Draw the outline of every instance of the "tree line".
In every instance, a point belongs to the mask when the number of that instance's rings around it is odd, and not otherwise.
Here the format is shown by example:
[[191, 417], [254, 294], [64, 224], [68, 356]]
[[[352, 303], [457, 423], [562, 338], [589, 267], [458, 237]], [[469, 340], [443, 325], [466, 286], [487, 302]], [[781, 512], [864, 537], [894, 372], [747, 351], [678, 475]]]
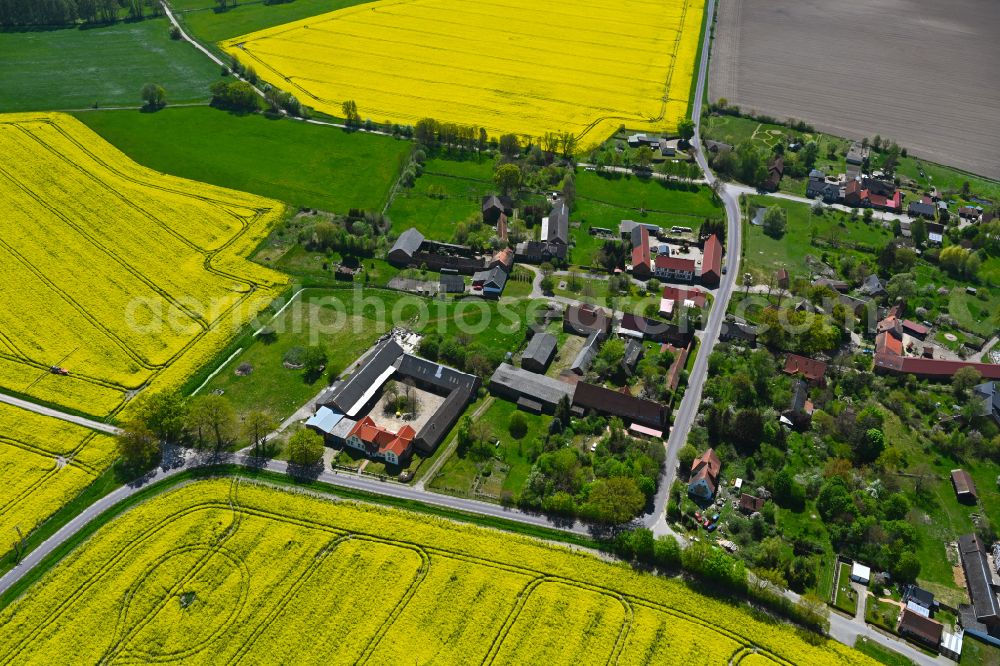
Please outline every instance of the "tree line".
[[149, 16], [158, 16], [161, 12], [160, 6], [157, 0], [0, 0], [0, 26], [7, 27], [46, 26], [69, 25], [81, 20], [86, 23], [111, 23], [123, 18], [137, 20]]
[[[269, 455], [268, 438], [279, 425], [278, 420], [269, 412], [262, 410], [252, 410], [239, 415], [230, 402], [221, 395], [211, 394], [186, 398], [174, 392], [164, 392], [151, 395], [139, 404], [117, 438], [117, 450], [126, 468], [133, 471], [146, 471], [161, 460], [164, 445], [182, 445], [217, 454], [231, 451], [242, 445], [251, 446], [254, 456], [263, 457]], [[317, 465], [322, 458], [324, 443], [322, 437], [306, 428], [293, 434], [287, 442], [290, 462], [302, 466]]]

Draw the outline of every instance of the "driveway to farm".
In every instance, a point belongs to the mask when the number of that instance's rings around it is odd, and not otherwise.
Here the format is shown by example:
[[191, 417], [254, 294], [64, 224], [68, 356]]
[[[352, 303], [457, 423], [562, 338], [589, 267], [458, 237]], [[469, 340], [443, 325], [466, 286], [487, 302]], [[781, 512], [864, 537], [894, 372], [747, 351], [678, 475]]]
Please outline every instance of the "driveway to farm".
[[[741, 214], [738, 201], [739, 191], [727, 184], [717, 189], [726, 209], [728, 226], [726, 249], [726, 272], [723, 276], [700, 343], [684, 395], [676, 411], [667, 442], [664, 470], [654, 502], [653, 512], [643, 517], [643, 523], [658, 535], [672, 533], [666, 521], [665, 509], [670, 489], [677, 475], [677, 459], [679, 451], [684, 445], [697, 414], [708, 369], [708, 358], [717, 342], [739, 270], [742, 244], [741, 233]], [[693, 104], [695, 133], [691, 141], [697, 162], [705, 176], [705, 181], [711, 188], [717, 181], [705, 158], [700, 137], [701, 118], [711, 42], [712, 29], [706, 29], [704, 37]], [[705, 10], [708, 17], [714, 16], [716, 0], [709, 0]]]
[[117, 427], [104, 423], [99, 422], [86, 418], [66, 413], [27, 401], [0, 393], [0, 402], [4, 403], [39, 414], [55, 418], [98, 431], [113, 435], [121, 432]]

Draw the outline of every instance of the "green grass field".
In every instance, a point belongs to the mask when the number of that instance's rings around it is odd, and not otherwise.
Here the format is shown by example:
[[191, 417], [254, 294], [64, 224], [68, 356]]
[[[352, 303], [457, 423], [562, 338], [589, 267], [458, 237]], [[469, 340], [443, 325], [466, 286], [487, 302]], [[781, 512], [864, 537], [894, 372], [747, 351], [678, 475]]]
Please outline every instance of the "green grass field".
[[[530, 442], [544, 436], [551, 417], [543, 415], [534, 415], [522, 412], [528, 424], [528, 432], [522, 439], [515, 439], [509, 432], [508, 424], [513, 414], [518, 411], [515, 404], [501, 400], [495, 400], [479, 420], [488, 425], [493, 441], [500, 441], [496, 449], [496, 455], [509, 469], [498, 487], [502, 491], [516, 495], [523, 485], [532, 466], [527, 450]], [[466, 495], [471, 494], [473, 483], [479, 471], [476, 462], [457, 453], [449, 457], [439, 472], [431, 482], [430, 487], [448, 492]]]
[[[492, 179], [492, 161], [488, 159], [459, 161], [433, 157], [426, 162], [423, 174], [417, 179], [413, 188], [397, 194], [388, 212], [397, 233], [412, 226], [429, 238], [446, 242], [452, 238], [456, 223], [481, 214], [481, 197], [497, 191]], [[444, 190], [444, 198], [436, 198], [429, 195], [431, 188]]]
[[861, 635], [856, 641], [854, 646], [856, 650], [888, 666], [911, 666], [913, 663], [910, 659], [873, 641], [870, 641]]
[[0, 108], [1, 112], [82, 109], [96, 104], [102, 106], [141, 106], [140, 90], [145, 83], [156, 83], [165, 87], [168, 103], [205, 102], [209, 100], [208, 86], [219, 78], [219, 69], [211, 61], [184, 42], [170, 40], [169, 24], [165, 17], [97, 27], [15, 32], [0, 32], [0, 87]]
[[287, 119], [273, 120], [260, 115], [237, 116], [211, 107], [167, 109], [151, 114], [130, 111], [82, 112], [77, 117], [136, 161], [162, 172], [280, 199], [297, 206], [345, 213], [350, 208], [381, 210], [411, 148], [411, 143], [380, 136], [345, 132], [339, 129], [313, 125]]
[[[320, 343], [328, 350], [328, 366], [343, 370], [388, 329], [374, 310], [354, 309], [351, 290], [322, 291], [311, 290], [306, 292], [270, 325], [277, 331], [277, 339], [269, 344], [256, 339], [208, 383], [202, 393], [222, 390], [239, 413], [253, 409], [266, 409], [279, 418], [284, 419], [318, 393], [325, 385], [324, 377], [307, 382], [302, 370], [286, 368], [283, 364], [285, 354], [293, 347], [305, 348]], [[243, 362], [253, 365], [253, 372], [247, 376], [236, 376], [235, 371]], [[326, 305], [337, 297], [344, 305], [340, 327], [335, 307]]]
[[179, 12], [179, 17], [198, 39], [213, 43], [266, 28], [360, 4], [367, 0], [294, 0], [290, 2], [267, 4], [259, 0], [239, 0], [237, 5], [229, 8], [223, 12], [217, 12], [215, 0], [169, 0], [169, 4]]
[[842, 243], [849, 242], [879, 248], [892, 238], [891, 231], [882, 228], [880, 221], [876, 220], [870, 225], [864, 223], [860, 215], [853, 221], [848, 214], [827, 209], [822, 216], [812, 215], [811, 207], [807, 204], [765, 197], [747, 197], [746, 215], [752, 216], [758, 207], [782, 206], [787, 212], [787, 230], [782, 238], [776, 239], [764, 234], [762, 227], [749, 224], [745, 226], [745, 270], [753, 273], [757, 284], [766, 284], [776, 269], [783, 267], [787, 268], [792, 279], [803, 277], [810, 278], [811, 273], [805, 260], [806, 254], [818, 258], [826, 251], [844, 254], [853, 254], [873, 261], [874, 255], [860, 253], [847, 249], [830, 249], [811, 246], [811, 241], [814, 228], [818, 238], [831, 240]]

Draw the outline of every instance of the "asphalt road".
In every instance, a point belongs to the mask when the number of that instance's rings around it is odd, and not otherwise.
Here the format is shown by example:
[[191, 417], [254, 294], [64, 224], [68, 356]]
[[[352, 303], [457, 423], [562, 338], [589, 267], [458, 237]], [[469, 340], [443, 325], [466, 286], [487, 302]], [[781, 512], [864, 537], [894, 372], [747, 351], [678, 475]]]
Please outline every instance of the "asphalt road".
[[[25, 575], [47, 555], [108, 509], [152, 484], [175, 476], [183, 471], [203, 466], [232, 463], [251, 468], [262, 469], [287, 475], [289, 466], [287, 462], [274, 460], [262, 462], [240, 454], [212, 456], [186, 450], [183, 461], [159, 467], [136, 482], [120, 487], [88, 507], [25, 557], [18, 565], [0, 578], [0, 593], [4, 592]], [[555, 529], [593, 537], [592, 528], [582, 522], [557, 519], [495, 504], [433, 493], [391, 481], [382, 481], [369, 477], [325, 470], [309, 477], [332, 486], [370, 493], [485, 516], [499, 518], [533, 526]]]
[[[665, 508], [669, 491], [676, 477], [678, 452], [684, 445], [697, 414], [708, 369], [708, 358], [716, 344], [739, 271], [741, 248], [741, 217], [737, 193], [726, 187], [719, 187], [718, 191], [726, 210], [728, 227], [726, 245], [726, 273], [722, 278], [698, 348], [685, 393], [674, 415], [674, 421], [667, 441], [665, 468], [654, 503], [654, 511], [642, 519], [657, 535], [670, 533], [665, 516]], [[695, 157], [710, 187], [718, 181], [704, 157], [700, 138], [701, 118], [711, 42], [711, 30], [706, 30], [693, 102], [695, 133], [691, 142], [695, 149]], [[705, 10], [710, 18], [714, 13], [716, 0], [710, 0]]]

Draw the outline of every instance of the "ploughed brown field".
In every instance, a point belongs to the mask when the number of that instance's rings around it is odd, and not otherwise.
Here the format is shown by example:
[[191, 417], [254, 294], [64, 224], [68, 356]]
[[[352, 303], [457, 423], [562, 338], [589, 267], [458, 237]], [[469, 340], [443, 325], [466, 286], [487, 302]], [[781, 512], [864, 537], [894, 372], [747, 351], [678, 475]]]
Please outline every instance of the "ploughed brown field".
[[1000, 41], [1000, 3], [990, 0], [721, 0], [709, 80], [711, 100], [724, 97], [732, 104], [779, 118], [803, 119], [820, 130], [851, 138], [879, 135], [893, 139], [917, 156], [994, 178], [1000, 178]]

